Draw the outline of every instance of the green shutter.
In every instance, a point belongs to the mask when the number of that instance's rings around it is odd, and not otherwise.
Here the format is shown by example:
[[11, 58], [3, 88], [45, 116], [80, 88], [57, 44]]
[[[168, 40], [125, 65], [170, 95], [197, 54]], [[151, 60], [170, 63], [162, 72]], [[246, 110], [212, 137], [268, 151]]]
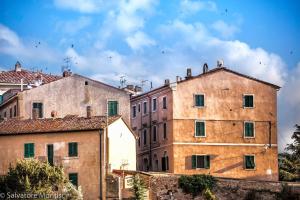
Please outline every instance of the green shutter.
[[78, 187], [78, 174], [76, 173], [70, 173], [69, 176], [69, 180], [74, 186]]
[[192, 157], [192, 169], [196, 169], [196, 155], [192, 155], [191, 159]]
[[195, 124], [196, 128], [195, 133], [196, 131], [195, 135], [198, 136], [205, 136], [205, 122], [201, 122], [197, 121]]
[[210, 167], [210, 156], [204, 156], [204, 168], [209, 169]]
[[204, 95], [195, 95], [195, 106], [204, 106]]
[[28, 158], [29, 156], [29, 151], [28, 144], [24, 144], [24, 158]]
[[78, 144], [76, 143], [69, 143], [69, 157], [73, 157], [78, 156]]
[[109, 101], [108, 104], [108, 116], [113, 116], [118, 114], [118, 102], [116, 101]]
[[26, 143], [28, 144], [24, 144], [24, 157], [27, 158], [34, 157], [34, 144], [32, 143]]
[[246, 122], [245, 125], [245, 136], [248, 137], [254, 137], [254, 124], [251, 122]]

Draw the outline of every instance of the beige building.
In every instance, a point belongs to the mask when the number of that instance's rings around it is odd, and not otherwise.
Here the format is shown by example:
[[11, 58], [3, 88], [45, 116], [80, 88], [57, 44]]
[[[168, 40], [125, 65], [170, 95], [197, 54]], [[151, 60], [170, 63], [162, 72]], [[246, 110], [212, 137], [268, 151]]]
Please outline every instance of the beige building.
[[121, 117], [117, 116], [108, 118], [99, 116], [91, 117], [88, 113], [87, 117], [67, 116], [63, 118], [47, 119], [29, 119], [23, 120], [11, 119], [0, 122], [0, 175], [6, 174], [10, 165], [15, 163], [17, 159], [29, 159], [33, 158], [48, 162], [54, 165], [62, 165], [66, 175], [74, 185], [81, 186], [84, 199], [91, 200], [99, 199], [101, 195], [105, 200], [105, 186], [104, 182], [106, 174], [115, 169], [136, 170], [136, 159], [135, 136]]
[[137, 169], [145, 171], [164, 171], [177, 174], [192, 174], [205, 173], [220, 177], [240, 178], [270, 180], [278, 180], [277, 143], [277, 92], [280, 87], [236, 72], [222, 66], [208, 71], [206, 64], [201, 74], [192, 77], [191, 69], [187, 69], [187, 77], [183, 80], [177, 76], [177, 82], [171, 83], [166, 79], [165, 85], [131, 99], [131, 127], [139, 137], [137, 144]]
[[10, 95], [11, 90], [6, 92], [3, 96], [8, 95], [0, 106], [0, 116], [3, 118], [13, 118], [17, 117], [21, 119], [28, 119], [33, 118], [34, 109], [38, 118], [63, 117], [67, 115], [74, 115], [85, 116], [86, 108], [89, 107], [93, 110], [93, 115], [106, 115], [107, 112], [109, 116], [122, 115], [123, 119], [128, 123], [130, 122], [130, 98], [129, 93], [121, 89], [75, 74], [67, 74], [69, 75], [46, 84], [43, 84], [33, 88], [21, 91], [17, 91]]

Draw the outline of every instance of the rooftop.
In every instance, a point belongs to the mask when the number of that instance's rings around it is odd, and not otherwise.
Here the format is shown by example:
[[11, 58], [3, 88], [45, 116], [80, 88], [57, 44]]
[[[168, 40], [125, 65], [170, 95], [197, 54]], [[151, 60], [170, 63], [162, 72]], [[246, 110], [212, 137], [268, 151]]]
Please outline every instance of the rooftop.
[[[0, 135], [22, 134], [39, 133], [67, 132], [74, 131], [98, 130], [106, 128], [106, 116], [94, 116], [90, 118], [83, 117], [79, 117], [75, 115], [68, 115], [63, 118], [58, 118], [36, 119], [28, 119], [24, 120], [16, 119], [11, 119], [0, 122]], [[122, 116], [114, 116], [112, 117], [108, 117], [108, 125], [111, 124]]]

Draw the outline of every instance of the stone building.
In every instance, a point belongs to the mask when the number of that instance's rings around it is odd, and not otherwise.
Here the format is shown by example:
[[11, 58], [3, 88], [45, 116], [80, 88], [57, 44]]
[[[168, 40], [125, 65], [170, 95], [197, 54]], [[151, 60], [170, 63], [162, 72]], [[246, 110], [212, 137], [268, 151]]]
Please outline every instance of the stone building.
[[8, 95], [0, 105], [0, 116], [3, 118], [13, 118], [28, 119], [33, 118], [34, 110], [37, 112], [37, 117], [40, 118], [63, 117], [67, 115], [74, 115], [85, 116], [86, 108], [89, 107], [92, 109], [94, 115], [106, 115], [106, 112], [109, 116], [118, 115], [122, 115], [123, 119], [128, 123], [130, 122], [130, 98], [129, 93], [121, 89], [88, 78], [80, 75], [68, 73], [63, 76], [63, 77], [54, 81], [29, 89], [21, 91], [19, 90], [10, 95], [9, 96], [7, 91], [4, 96]]
[[131, 127], [139, 137], [137, 144], [137, 169], [145, 171], [164, 171], [177, 174], [190, 174], [205, 173], [220, 177], [274, 180], [278, 180], [277, 143], [277, 92], [280, 87], [234, 71], [226, 68], [220, 64], [217, 68], [210, 70], [204, 64], [203, 73], [192, 77], [191, 69], [187, 69], [187, 75], [183, 81], [179, 76], [174, 84], [165, 79], [165, 85], [138, 96], [134, 96], [131, 100]]
[[82, 187], [84, 199], [91, 200], [99, 199], [101, 195], [104, 200], [106, 193], [105, 186], [106, 174], [115, 169], [136, 170], [136, 137], [120, 116], [109, 117], [103, 116], [91, 116], [88, 111], [86, 117], [71, 116], [67, 116], [63, 118], [43, 119], [28, 119], [22, 120], [14, 119], [10, 119], [0, 122], [0, 175], [6, 174], [10, 165], [13, 165], [17, 159], [27, 159], [34, 158], [43, 161], [48, 162], [52, 165], [62, 165], [66, 175], [74, 185]]

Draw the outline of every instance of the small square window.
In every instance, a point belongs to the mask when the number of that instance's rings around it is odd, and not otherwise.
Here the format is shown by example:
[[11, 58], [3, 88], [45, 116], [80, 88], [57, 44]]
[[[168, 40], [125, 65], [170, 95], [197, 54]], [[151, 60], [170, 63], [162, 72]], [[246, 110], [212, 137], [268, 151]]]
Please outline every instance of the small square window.
[[252, 95], [244, 95], [243, 102], [243, 106], [246, 108], [253, 108], [254, 106], [254, 96]]
[[69, 157], [77, 157], [78, 155], [78, 143], [76, 142], [72, 142], [70, 143], [69, 144], [69, 154], [68, 152]]
[[243, 165], [245, 165], [245, 169], [255, 169], [255, 159], [254, 155], [245, 155], [244, 160], [245, 164]]
[[195, 101], [194, 99], [195, 104], [193, 104], [197, 107], [204, 107], [204, 95], [202, 94], [196, 94], [195, 96], [194, 94]]
[[195, 124], [195, 136], [198, 137], [204, 137], [206, 136], [205, 129], [205, 122], [201, 121], [196, 121]]

